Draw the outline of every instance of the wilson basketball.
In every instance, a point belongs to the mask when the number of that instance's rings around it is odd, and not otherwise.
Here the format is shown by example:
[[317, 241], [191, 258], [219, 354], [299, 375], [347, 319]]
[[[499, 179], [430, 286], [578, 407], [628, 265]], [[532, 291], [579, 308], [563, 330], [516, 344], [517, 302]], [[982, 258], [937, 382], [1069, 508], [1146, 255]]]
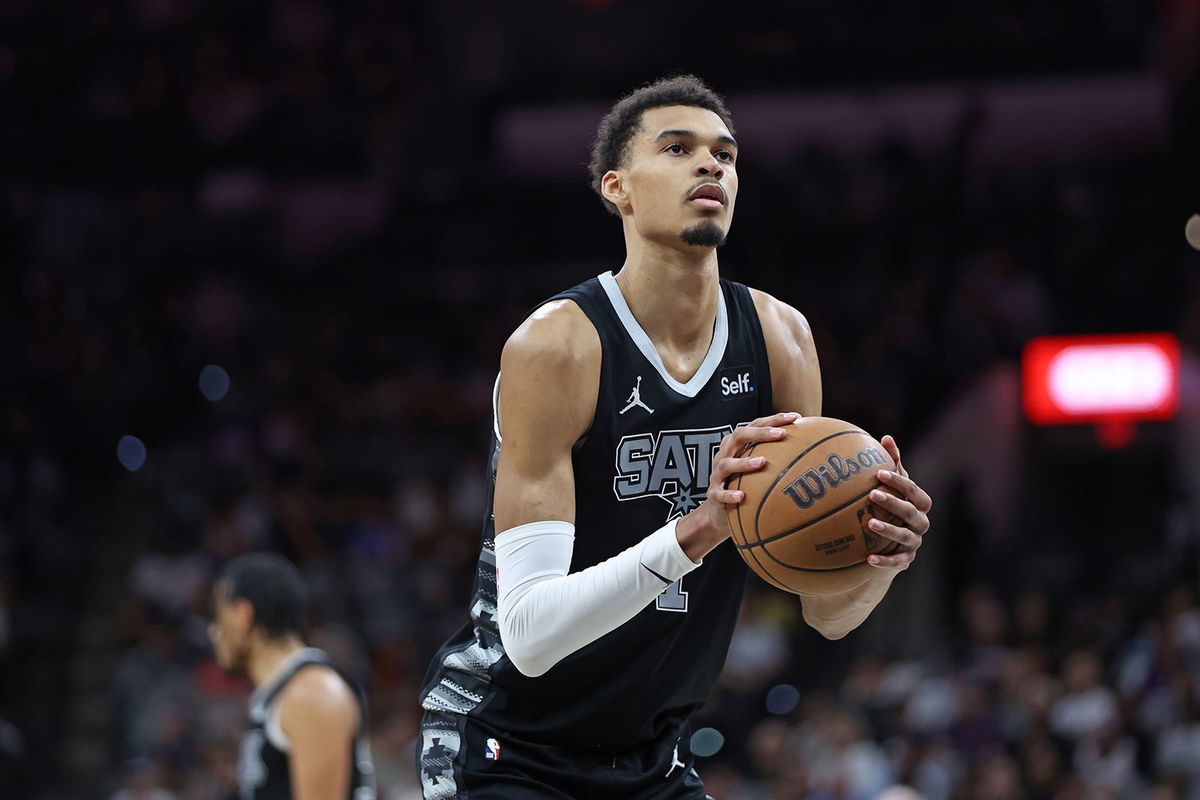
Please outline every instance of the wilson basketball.
[[787, 434], [783, 440], [753, 444], [740, 455], [766, 457], [766, 464], [758, 471], [739, 475], [727, 485], [745, 492], [745, 499], [728, 514], [735, 546], [751, 569], [770, 584], [795, 594], [820, 595], [845, 591], [861, 585], [870, 577], [872, 568], [865, 562], [869, 554], [889, 555], [899, 550], [901, 545], [870, 530], [866, 524], [873, 518], [903, 526], [903, 521], [870, 500], [868, 495], [876, 487], [891, 494], [898, 494], [878, 481], [877, 472], [882, 469], [895, 470], [895, 464], [879, 442], [853, 424], [831, 418], [810, 416], [786, 427]]

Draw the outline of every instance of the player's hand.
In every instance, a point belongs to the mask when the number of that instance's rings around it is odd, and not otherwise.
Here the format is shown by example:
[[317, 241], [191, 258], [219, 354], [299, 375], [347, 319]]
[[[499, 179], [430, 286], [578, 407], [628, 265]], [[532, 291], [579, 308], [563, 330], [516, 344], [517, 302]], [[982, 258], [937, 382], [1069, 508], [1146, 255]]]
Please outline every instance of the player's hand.
[[889, 511], [904, 522], [904, 527], [873, 518], [868, 524], [871, 530], [900, 544], [901, 550], [892, 556], [874, 555], [868, 556], [868, 563], [881, 569], [899, 571], [906, 569], [912, 563], [930, 525], [928, 514], [932, 506], [932, 500], [928, 493], [913, 481], [902, 464], [899, 448], [892, 436], [886, 434], [880, 442], [896, 464], [896, 471], [881, 470], [877, 473], [880, 481], [898, 492], [902, 496], [898, 497], [876, 489], [869, 496], [872, 502]]
[[714, 457], [705, 501], [693, 514], [702, 515], [706, 524], [717, 537], [714, 546], [731, 535], [728, 520], [728, 507], [740, 503], [745, 499], [745, 492], [726, 488], [726, 482], [740, 474], [757, 471], [765, 465], [766, 459], [760, 455], [747, 457], [740, 455], [749, 445], [760, 442], [776, 441], [786, 437], [786, 427], [802, 416], [796, 412], [786, 412], [754, 420], [748, 425], [737, 428], [723, 438]]

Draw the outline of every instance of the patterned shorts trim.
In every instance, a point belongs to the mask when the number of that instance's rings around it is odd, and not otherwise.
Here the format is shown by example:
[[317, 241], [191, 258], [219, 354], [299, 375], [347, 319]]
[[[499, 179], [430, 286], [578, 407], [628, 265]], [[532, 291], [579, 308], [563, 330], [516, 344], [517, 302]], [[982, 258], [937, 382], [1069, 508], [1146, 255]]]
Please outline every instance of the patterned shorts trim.
[[457, 796], [458, 790], [455, 772], [455, 767], [461, 747], [462, 735], [459, 721], [450, 715], [427, 713], [422, 724], [420, 749], [418, 756], [418, 767], [424, 800], [452, 800]]

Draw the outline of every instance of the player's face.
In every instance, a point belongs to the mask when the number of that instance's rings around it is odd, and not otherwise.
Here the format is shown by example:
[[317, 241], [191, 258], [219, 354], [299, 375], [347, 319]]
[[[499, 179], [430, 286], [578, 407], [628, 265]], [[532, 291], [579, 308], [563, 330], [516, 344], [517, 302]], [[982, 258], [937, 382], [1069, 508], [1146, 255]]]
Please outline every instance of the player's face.
[[245, 600], [230, 600], [227, 586], [219, 584], [214, 588], [213, 599], [213, 619], [209, 627], [209, 637], [212, 643], [217, 662], [224, 669], [232, 672], [245, 671], [251, 618], [251, 609]]
[[729, 130], [718, 115], [706, 109], [688, 106], [670, 106], [648, 110], [643, 114], [640, 128], [631, 141], [621, 181], [638, 231], [646, 238], [659, 241], [714, 246], [723, 241], [731, 225], [738, 186], [736, 167], [737, 146]]

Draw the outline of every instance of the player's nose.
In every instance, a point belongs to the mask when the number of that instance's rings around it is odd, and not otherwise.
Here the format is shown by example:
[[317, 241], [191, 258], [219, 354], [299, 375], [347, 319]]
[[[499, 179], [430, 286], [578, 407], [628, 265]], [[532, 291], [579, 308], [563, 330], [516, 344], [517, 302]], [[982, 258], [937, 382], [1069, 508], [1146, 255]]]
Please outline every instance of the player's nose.
[[724, 171], [720, 161], [711, 153], [707, 153], [700, 158], [696, 166], [696, 176], [711, 176], [719, 179], [724, 176]]

